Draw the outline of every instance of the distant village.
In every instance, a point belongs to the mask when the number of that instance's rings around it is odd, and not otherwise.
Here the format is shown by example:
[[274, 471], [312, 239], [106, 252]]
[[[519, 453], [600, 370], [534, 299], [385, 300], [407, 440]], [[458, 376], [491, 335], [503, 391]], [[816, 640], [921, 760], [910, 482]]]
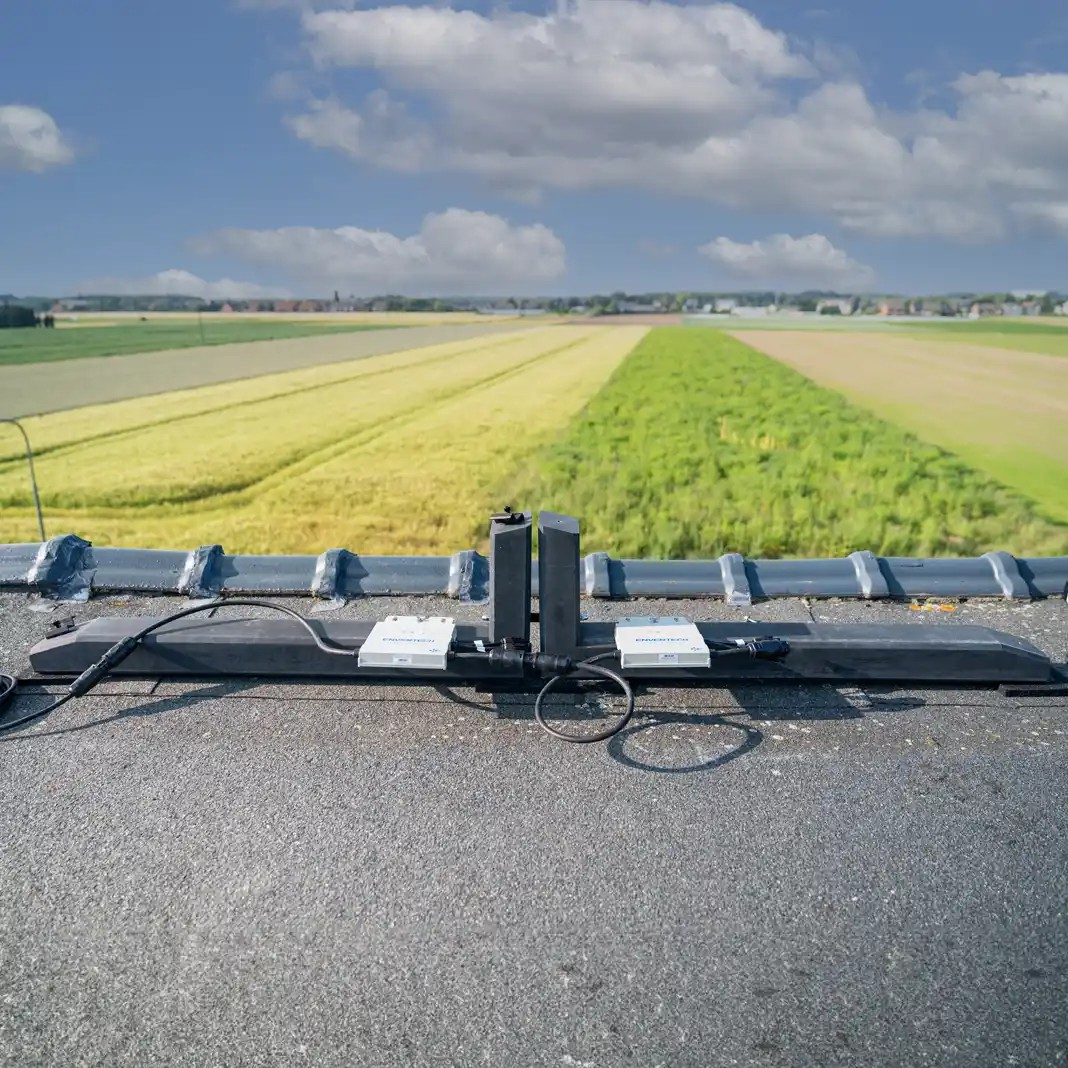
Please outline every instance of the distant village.
[[475, 312], [490, 315], [572, 314], [581, 316], [682, 314], [696, 316], [731, 316], [742, 318], [793, 314], [842, 316], [929, 317], [976, 319], [998, 316], [1068, 315], [1068, 295], [1051, 292], [1018, 292], [999, 294], [958, 293], [944, 296], [856, 295], [817, 291], [790, 293], [756, 291], [729, 293], [658, 293], [630, 294], [619, 292], [570, 297], [471, 297], [429, 298], [389, 295], [364, 298], [334, 296], [330, 299], [207, 300], [193, 296], [127, 296], [84, 294], [61, 298], [0, 296], [0, 304], [15, 302], [33, 308], [37, 313], [198, 311], [205, 313], [321, 313], [414, 311], [419, 312]]

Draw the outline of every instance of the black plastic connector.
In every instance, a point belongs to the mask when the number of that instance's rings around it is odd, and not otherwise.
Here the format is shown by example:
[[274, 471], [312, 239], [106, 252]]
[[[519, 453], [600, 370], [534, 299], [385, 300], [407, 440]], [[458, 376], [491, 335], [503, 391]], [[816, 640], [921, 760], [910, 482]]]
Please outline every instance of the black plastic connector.
[[753, 658], [776, 660], [785, 657], [790, 651], [789, 643], [785, 640], [773, 637], [767, 637], [746, 641], [745, 647]]
[[71, 632], [76, 629], [76, 622], [74, 616], [65, 616], [49, 621], [47, 628], [46, 638], [54, 638]]
[[571, 671], [574, 665], [571, 657], [539, 653], [521, 649], [496, 646], [488, 650], [488, 659], [491, 664], [514, 669], [519, 668], [525, 674], [565, 674]]
[[123, 639], [111, 648], [72, 682], [68, 688], [68, 693], [73, 697], [81, 697], [90, 690], [116, 665], [132, 653], [141, 639], [131, 636]]

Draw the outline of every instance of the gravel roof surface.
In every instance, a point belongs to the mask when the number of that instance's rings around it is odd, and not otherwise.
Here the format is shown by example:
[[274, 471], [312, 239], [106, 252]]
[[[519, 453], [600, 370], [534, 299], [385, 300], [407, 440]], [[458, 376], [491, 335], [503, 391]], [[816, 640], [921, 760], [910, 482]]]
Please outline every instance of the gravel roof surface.
[[[565, 746], [537, 730], [528, 697], [424, 686], [115, 680], [31, 728], [0, 738], [0, 988], [0, 1064], [541, 1065], [593, 1068], [621, 1065], [1063, 1065], [1068, 1057], [1068, 698], [1009, 698], [981, 689], [742, 685], [714, 690], [657, 689], [640, 695], [636, 721], [609, 745]], [[742, 611], [711, 602], [588, 603], [593, 618], [663, 612], [715, 619], [984, 623], [1027, 638], [1063, 663], [1068, 639], [1068, 606], [1053, 600], [1022, 605], [969, 602], [951, 613], [916, 613], [901, 605], [776, 600]], [[0, 594], [0, 668], [24, 673], [26, 649], [43, 633], [51, 607], [17, 594]], [[358, 618], [417, 610], [477, 619], [484, 609], [444, 601], [350, 603], [340, 614]], [[118, 597], [76, 606], [74, 614], [163, 614], [176, 600]], [[42, 690], [27, 688], [10, 715], [36, 708]]]

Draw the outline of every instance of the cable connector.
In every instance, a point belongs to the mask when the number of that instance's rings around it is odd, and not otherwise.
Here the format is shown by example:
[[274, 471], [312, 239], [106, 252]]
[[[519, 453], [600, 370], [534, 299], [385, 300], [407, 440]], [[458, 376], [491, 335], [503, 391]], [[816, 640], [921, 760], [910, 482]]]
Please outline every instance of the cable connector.
[[68, 692], [71, 697], [81, 697], [90, 690], [116, 665], [130, 655], [140, 642], [140, 637], [129, 636], [117, 643], [105, 652], [102, 657], [88, 668], [69, 685]]
[[772, 636], [748, 639], [738, 638], [722, 640], [708, 640], [707, 643], [714, 656], [735, 655], [747, 655], [753, 658], [774, 660], [783, 658], [790, 653], [789, 643], [783, 639]]
[[564, 674], [572, 670], [574, 663], [570, 657], [539, 653], [527, 650], [502, 646], [493, 646], [488, 651], [488, 659], [491, 664], [521, 670], [523, 674]]
[[48, 623], [46, 638], [51, 639], [72, 632], [76, 629], [76, 622], [73, 615], [56, 618]]
[[784, 658], [790, 651], [789, 643], [783, 639], [772, 637], [766, 637], [746, 641], [745, 647], [752, 658], [776, 660]]

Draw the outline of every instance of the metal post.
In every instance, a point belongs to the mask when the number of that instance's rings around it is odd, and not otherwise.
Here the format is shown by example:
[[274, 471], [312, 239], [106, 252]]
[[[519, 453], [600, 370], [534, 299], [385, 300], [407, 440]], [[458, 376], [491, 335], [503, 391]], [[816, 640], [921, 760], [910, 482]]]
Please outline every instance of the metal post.
[[26, 432], [19, 421], [12, 418], [0, 419], [0, 423], [7, 423], [16, 427], [21, 434], [24, 441], [26, 455], [41, 541], [47, 541], [45, 527], [37, 482], [35, 473], [33, 453], [30, 441]]

